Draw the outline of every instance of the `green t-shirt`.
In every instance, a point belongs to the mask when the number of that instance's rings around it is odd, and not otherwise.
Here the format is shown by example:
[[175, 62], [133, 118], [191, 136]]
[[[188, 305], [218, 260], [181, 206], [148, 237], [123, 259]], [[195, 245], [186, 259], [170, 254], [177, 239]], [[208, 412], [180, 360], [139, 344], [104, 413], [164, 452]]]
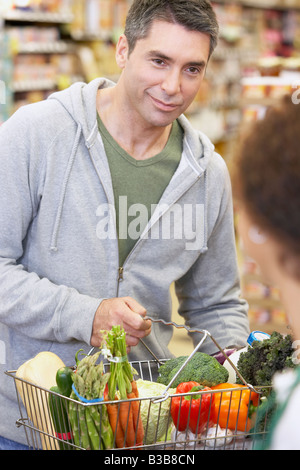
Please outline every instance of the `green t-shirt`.
[[110, 169], [114, 194], [116, 215], [117, 230], [119, 239], [119, 266], [122, 266], [127, 256], [132, 249], [152, 215], [151, 210], [159, 201], [163, 193], [179, 164], [182, 152], [183, 140], [183, 131], [178, 121], [174, 121], [168, 141], [164, 148], [159, 154], [144, 160], [137, 160], [130, 156], [111, 136], [98, 115], [98, 124], [100, 133], [102, 137]]

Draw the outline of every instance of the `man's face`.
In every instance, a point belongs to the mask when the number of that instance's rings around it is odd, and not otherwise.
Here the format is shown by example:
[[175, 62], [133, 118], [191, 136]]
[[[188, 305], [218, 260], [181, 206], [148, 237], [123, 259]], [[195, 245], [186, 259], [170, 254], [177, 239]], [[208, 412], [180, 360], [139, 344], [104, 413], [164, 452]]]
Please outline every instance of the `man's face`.
[[167, 126], [186, 110], [195, 97], [203, 80], [210, 50], [210, 39], [207, 34], [188, 30], [181, 25], [160, 21], [154, 21], [146, 38], [138, 40], [134, 49], [128, 57], [128, 44], [125, 36], [121, 36], [117, 48], [117, 62], [123, 70], [122, 78], [124, 86], [125, 102], [129, 107], [129, 111], [133, 111], [135, 118], [147, 125], [160, 127]]

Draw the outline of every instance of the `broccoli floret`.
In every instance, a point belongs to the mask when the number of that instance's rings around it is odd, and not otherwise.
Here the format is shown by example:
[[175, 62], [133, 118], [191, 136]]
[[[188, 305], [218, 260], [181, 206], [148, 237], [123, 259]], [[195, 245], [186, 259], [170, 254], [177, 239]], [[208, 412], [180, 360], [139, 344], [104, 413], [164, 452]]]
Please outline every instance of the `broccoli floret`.
[[[221, 383], [227, 382], [229, 375], [227, 369], [223, 366], [213, 357], [201, 352], [196, 352], [172, 384], [172, 387], [176, 387], [183, 382], [194, 381], [209, 387], [217, 385]], [[157, 382], [165, 385], [169, 384], [171, 380], [188, 357], [189, 356], [181, 356], [169, 360], [159, 368], [159, 375]]]
[[159, 372], [163, 377], [168, 377], [170, 373], [171, 373], [173, 369], [177, 368], [177, 366], [181, 366], [184, 362], [186, 360], [187, 356], [178, 356], [180, 357], [173, 358], [168, 360], [160, 367]]
[[[252, 347], [240, 355], [237, 365], [238, 370], [247, 383], [258, 386], [270, 386], [272, 383], [272, 378], [275, 372], [288, 368], [295, 368], [295, 364], [293, 364], [292, 359], [293, 350], [292, 345], [292, 339], [291, 335], [284, 336], [277, 332], [273, 332], [270, 338], [260, 341], [255, 341], [252, 343]], [[242, 383], [242, 381], [238, 378], [237, 383]]]

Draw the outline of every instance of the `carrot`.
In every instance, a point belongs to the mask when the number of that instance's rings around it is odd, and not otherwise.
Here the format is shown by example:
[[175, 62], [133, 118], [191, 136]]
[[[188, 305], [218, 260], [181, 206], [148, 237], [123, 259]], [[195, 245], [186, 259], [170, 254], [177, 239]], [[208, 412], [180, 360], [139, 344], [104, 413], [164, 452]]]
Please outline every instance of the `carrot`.
[[133, 417], [132, 408], [131, 403], [127, 402], [124, 402], [120, 403], [120, 425], [126, 437], [126, 447], [133, 447], [135, 444], [135, 431]]
[[116, 404], [106, 404], [107, 409], [110, 423], [114, 436], [115, 443], [118, 448], [124, 447], [125, 443], [125, 437], [124, 432], [120, 424], [120, 419], [121, 411], [122, 410], [118, 411], [118, 405]]
[[[140, 445], [143, 444], [144, 434], [144, 430], [142, 420], [140, 414], [139, 403], [136, 401], [132, 401], [131, 404], [133, 420], [133, 422], [135, 433], [135, 437], [136, 445]], [[134, 397], [128, 396], [128, 398], [132, 398]]]
[[[136, 445], [140, 445], [143, 443], [144, 435], [144, 430], [142, 421], [140, 413], [140, 406], [138, 401], [135, 400], [131, 402], [135, 432], [136, 436]], [[127, 396], [129, 399], [133, 398], [137, 398], [140, 396], [139, 395], [137, 387], [135, 380], [131, 382], [132, 388], [132, 392], [128, 393]]]
[[135, 444], [135, 430], [133, 414], [133, 410], [132, 406], [133, 402], [122, 402], [118, 403], [107, 403], [106, 405], [108, 413], [110, 423], [114, 436], [115, 443], [118, 448], [127, 447], [133, 447]]
[[131, 382], [132, 392], [137, 399], [139, 396], [139, 394], [136, 382], [137, 381], [133, 380]]
[[119, 405], [118, 415], [113, 408], [109, 413], [111, 416], [111, 426], [116, 436], [115, 441], [118, 448], [120, 443], [122, 439], [122, 448], [125, 444], [124, 437], [126, 442], [126, 447], [135, 447], [133, 446], [143, 444], [144, 432], [142, 421], [139, 415], [139, 405], [138, 400], [125, 401], [130, 398], [135, 399], [139, 397], [137, 386], [133, 376], [133, 370], [127, 359], [126, 346], [126, 337], [124, 329], [116, 324], [106, 336], [106, 344], [113, 358], [120, 358], [120, 360], [111, 361], [110, 368], [110, 376], [108, 383], [107, 394], [110, 400], [114, 400], [116, 391], [118, 388], [119, 398], [122, 402]]

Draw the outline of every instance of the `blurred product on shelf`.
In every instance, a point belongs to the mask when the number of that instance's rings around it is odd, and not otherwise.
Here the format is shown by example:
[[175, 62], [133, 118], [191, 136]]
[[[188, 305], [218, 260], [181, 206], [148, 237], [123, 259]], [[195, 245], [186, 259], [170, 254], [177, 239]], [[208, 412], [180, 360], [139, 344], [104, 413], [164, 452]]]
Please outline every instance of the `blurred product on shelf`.
[[119, 34], [124, 25], [130, 1], [126, 0], [22, 0], [17, 1], [9, 0], [2, 0], [0, 7], [0, 38], [3, 45], [0, 52], [0, 67], [3, 99], [5, 106], [1, 105], [0, 116], [0, 124], [5, 120], [22, 105], [44, 99], [55, 90], [66, 88], [76, 81], [90, 81], [99, 76], [104, 76], [114, 79], [118, 77], [119, 71], [116, 67], [115, 58], [115, 45], [113, 39]]
[[[243, 78], [241, 82], [242, 84], [242, 96], [245, 100], [245, 104], [247, 102], [247, 98], [250, 102], [252, 100], [258, 102], [256, 103], [264, 102], [265, 98], [270, 98], [275, 100], [279, 99], [284, 95], [289, 94], [291, 95], [293, 91], [295, 82], [295, 78], [285, 77], [281, 77], [265, 76], [263, 77], [259, 76], [257, 77], [253, 77]], [[299, 78], [300, 80], [300, 73]]]
[[112, 32], [116, 31], [118, 33], [124, 26], [127, 12], [131, 2], [128, 0], [74, 0], [72, 3], [72, 11], [74, 18], [71, 29], [73, 37], [78, 39], [85, 38], [100, 38], [104, 39], [111, 36]]
[[10, 89], [7, 84], [11, 83], [13, 71], [13, 65], [11, 60], [10, 49], [9, 43], [6, 36], [1, 33], [1, 27], [0, 29], [0, 39], [1, 43], [0, 52], [0, 83], [1, 89], [0, 112], [0, 124], [6, 120], [10, 117], [13, 104], [13, 98], [12, 93]]
[[26, 43], [37, 42], [42, 43], [55, 41], [59, 40], [59, 32], [57, 28], [52, 26], [47, 27], [27, 26], [19, 27], [15, 26], [11, 26], [7, 28], [7, 33], [11, 42], [13, 48], [18, 51], [23, 44]]
[[13, 10], [18, 10], [21, 12], [43, 12], [56, 13], [67, 12], [70, 10], [70, 6], [72, 2], [69, 0], [1, 0], [1, 10], [5, 12]]
[[79, 43], [77, 49], [78, 57], [80, 60], [81, 67], [83, 71], [85, 80], [89, 82], [95, 78], [102, 76], [108, 77], [114, 81], [117, 81], [119, 74], [119, 70], [116, 64], [115, 57], [115, 46], [112, 41], [91, 41], [88, 45], [84, 43], [82, 44]]
[[226, 160], [230, 160], [233, 146], [243, 126], [254, 119], [263, 117], [266, 107], [274, 100], [278, 100], [284, 93], [292, 94], [298, 79], [300, 53], [300, 6], [299, 2], [288, 3], [273, 1], [259, 1], [243, 0], [237, 1], [213, 0], [213, 4], [220, 24], [220, 40], [207, 69], [207, 85], [191, 107], [189, 116], [195, 126], [200, 129], [204, 129], [220, 151]]

